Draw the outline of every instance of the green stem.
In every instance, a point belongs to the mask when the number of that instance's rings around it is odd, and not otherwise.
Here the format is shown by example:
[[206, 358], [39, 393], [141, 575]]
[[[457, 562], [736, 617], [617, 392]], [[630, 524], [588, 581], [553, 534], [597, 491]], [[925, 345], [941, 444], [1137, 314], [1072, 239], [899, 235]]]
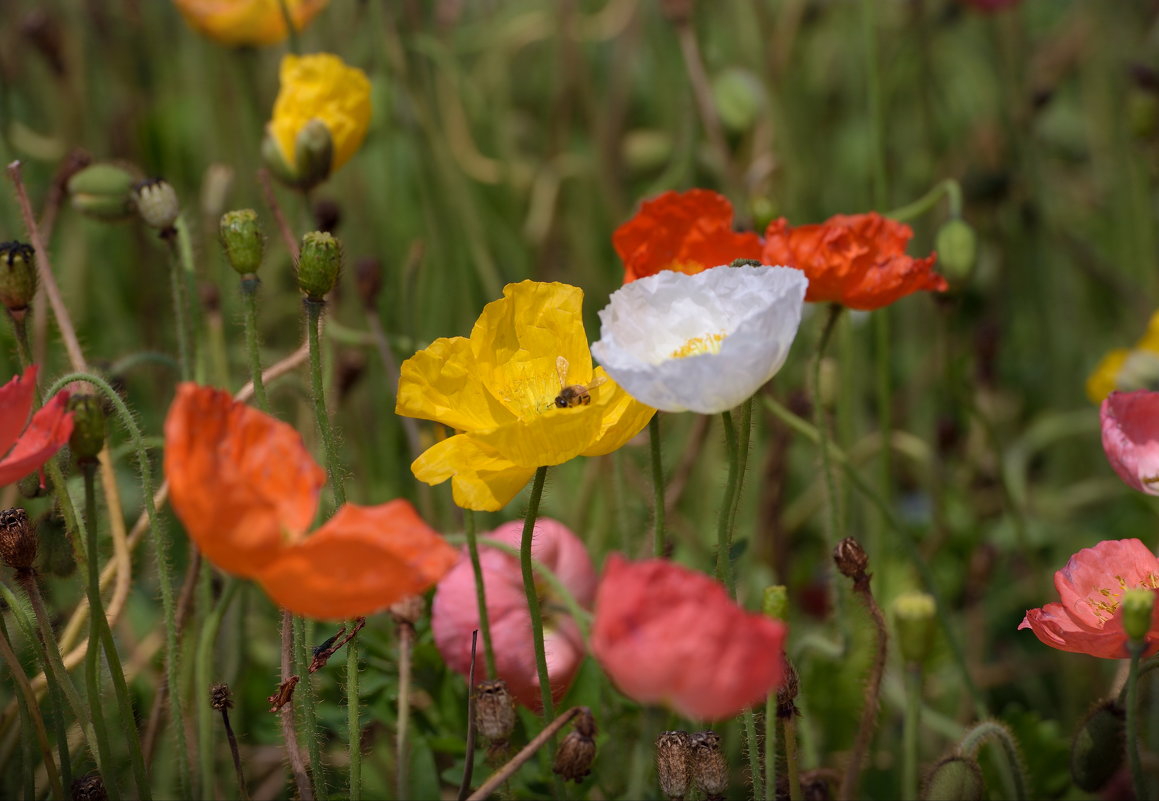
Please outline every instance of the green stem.
[[255, 405], [262, 411], [268, 412], [269, 406], [262, 375], [257, 320], [257, 309], [256, 296], [260, 281], [255, 274], [247, 274], [241, 278], [241, 285], [243, 304], [243, 321], [250, 373], [253, 384]]
[[777, 768], [777, 731], [778, 727], [776, 714], [777, 704], [776, 692], [775, 691], [766, 696], [765, 711], [764, 775], [764, 799], [776, 799]]
[[872, 195], [874, 208], [879, 210], [885, 207], [888, 198], [882, 96], [877, 54], [877, 40], [875, 16], [875, 0], [862, 0], [862, 22], [864, 42], [865, 72], [869, 109], [871, 140]]
[[[353, 801], [360, 801], [362, 796], [361, 775], [361, 741], [360, 708], [357, 639], [350, 639], [346, 646], [346, 679], [345, 688], [347, 699], [347, 719], [350, 761], [348, 797]], [[355, 620], [347, 620], [346, 625], [353, 628]]]
[[[400, 621], [398, 625], [399, 647], [399, 689], [397, 735], [397, 799], [411, 798], [408, 778], [409, 758], [407, 744], [410, 708], [412, 654], [415, 632], [412, 624], [406, 621]], [[473, 686], [469, 691], [474, 694]]]
[[17, 344], [18, 356], [22, 369], [27, 369], [32, 363], [32, 352], [26, 324], [27, 318], [27, 312], [18, 317], [8, 312], [14, 331]]
[[[54, 799], [65, 799], [64, 792], [53, 756], [44, 722], [33, 690], [22, 665], [12, 647], [7, 628], [2, 615], [0, 615], [0, 657], [7, 665], [21, 692], [16, 695], [21, 713], [22, 731], [34, 730], [51, 787]], [[67, 758], [67, 743], [64, 737], [62, 726], [60, 743]], [[22, 741], [31, 745], [30, 737], [22, 737]], [[35, 775], [30, 764], [28, 774]], [[28, 759], [31, 763], [31, 752]]]
[[323, 382], [319, 336], [321, 316], [325, 308], [325, 302], [307, 299], [303, 301], [307, 314], [307, 330], [312, 393], [316, 420], [326, 453], [327, 471], [333, 494], [335, 507], [343, 505], [346, 501], [335, 440], [326, 407]]
[[905, 683], [905, 709], [903, 735], [903, 743], [902, 798], [917, 800], [919, 788], [918, 779], [919, 744], [921, 717], [922, 685], [923, 676], [921, 666], [917, 664], [908, 665], [904, 675]]
[[298, 32], [293, 20], [287, 1], [288, 0], [279, 0], [279, 4], [281, 11], [287, 30], [290, 51], [295, 54], [301, 54], [301, 46]]
[[791, 716], [782, 721], [784, 739], [786, 755], [786, 767], [789, 786], [789, 793], [790, 801], [802, 801], [803, 797], [800, 778], [795, 719]]
[[[284, 746], [298, 792], [298, 797], [304, 801], [313, 801], [316, 797], [304, 764], [301, 757], [294, 717], [294, 707], [295, 703], [292, 699], [281, 707], [279, 714]], [[291, 678], [294, 663], [292, 614], [284, 608], [281, 612], [281, 679], [283, 684]]]
[[[85, 680], [88, 709], [102, 765], [106, 766], [106, 772], [111, 773], [113, 763], [101, 698], [100, 677], [100, 650], [101, 634], [96, 618], [103, 615], [99, 601], [94, 604], [93, 587], [99, 585], [99, 568], [96, 549], [96, 539], [93, 534], [95, 515], [95, 493], [93, 487], [93, 472], [90, 466], [84, 470], [84, 489], [88, 519], [85, 526], [87, 558], [87, 588], [90, 604], [89, 637], [85, 657]], [[114, 797], [117, 790], [113, 787], [109, 794]]]
[[463, 509], [465, 535], [473, 571], [477, 609], [479, 613], [479, 623], [483, 640], [485, 661], [488, 679], [494, 679], [497, 675], [495, 658], [492, 644], [488, 609], [486, 602], [486, 593], [484, 579], [478, 549], [474, 511], [467, 509]]
[[[1007, 766], [1012, 776], [1015, 801], [1024, 801], [1027, 797], [1027, 781], [1024, 768], [1012, 735], [1006, 726], [988, 719], [977, 724], [964, 735], [958, 747], [960, 753], [976, 758], [978, 749], [989, 739], [995, 739], [999, 742]], [[1132, 731], [1128, 720], [1128, 732]], [[1137, 796], [1142, 799], [1148, 796]]]
[[530, 613], [538, 676], [545, 722], [550, 723], [555, 717], [545, 652], [542, 617], [538, 593], [535, 585], [531, 554], [533, 534], [548, 467], [544, 466], [536, 470], [529, 499], [522, 533], [520, 553], [523, 583]]
[[950, 217], [956, 219], [961, 216], [962, 198], [961, 188], [955, 179], [944, 179], [920, 198], [908, 204], [885, 213], [886, 217], [901, 222], [916, 218], [931, 209], [943, 196], [947, 197]]
[[766, 785], [761, 770], [761, 753], [756, 730], [755, 716], [752, 707], [745, 708], [743, 716], [751, 774], [752, 798], [756, 801], [762, 801], [762, 789]]
[[295, 664], [294, 672], [303, 678], [297, 686], [295, 694], [296, 701], [295, 705], [301, 714], [301, 727], [310, 764], [310, 773], [316, 795], [320, 798], [327, 797], [316, 710], [317, 698], [308, 668], [312, 660], [312, 650], [307, 641], [304, 618], [295, 615], [292, 620], [293, 643]]
[[188, 318], [189, 318], [188, 297], [186, 278], [180, 255], [180, 248], [177, 241], [178, 234], [175, 227], [166, 238], [170, 251], [170, 274], [172, 299], [177, 337], [181, 380], [186, 381], [192, 380], [192, 346]]
[[[822, 393], [821, 378], [825, 352], [844, 310], [840, 304], [832, 303], [828, 307], [826, 319], [819, 337], [812, 365], [812, 388], [814, 421], [821, 461], [821, 467], [825, 490], [825, 522], [823, 526], [825, 552], [829, 554], [843, 537], [842, 517], [839, 512], [839, 499], [830, 451], [831, 446], [827, 402]], [[844, 613], [846, 590], [845, 583], [836, 579], [832, 560], [825, 560], [831, 578], [829, 591], [836, 614], [842, 653], [847, 649], [849, 638], [848, 622]]]
[[242, 583], [232, 578], [226, 578], [223, 592], [204, 621], [199, 634], [195, 659], [196, 709], [198, 737], [198, 754], [200, 766], [202, 792], [206, 798], [216, 797], [214, 784], [216, 769], [214, 754], [212, 712], [208, 694], [215, 680], [211, 675], [214, 648], [223, 618]]
[[649, 421], [649, 430], [651, 461], [654, 493], [654, 544], [653, 553], [655, 557], [662, 558], [667, 555], [667, 545], [664, 534], [665, 516], [665, 505], [664, 482], [659, 421], [660, 413], [656, 412]]
[[722, 500], [718, 520], [718, 531], [716, 576], [718, 580], [724, 583], [730, 595], [735, 595], [735, 585], [729, 560], [730, 556], [732, 531], [730, 524], [734, 497], [737, 490], [739, 466], [737, 435], [732, 421], [731, 412], [726, 411], [722, 413], [728, 468], [728, 477], [724, 496]]
[[1127, 753], [1134, 795], [1137, 800], [1149, 797], [1139, 753], [1140, 725], [1138, 690], [1139, 665], [1141, 656], [1146, 647], [1146, 641], [1130, 641], [1127, 646], [1130, 656], [1129, 671], [1125, 688], [1126, 692], [1126, 733]]
[[754, 398], [751, 396], [740, 405], [741, 412], [738, 430], [738, 472], [737, 487], [734, 493], [733, 503], [729, 523], [730, 529], [734, 528], [736, 515], [739, 508], [749, 453], [752, 427], [752, 411]]

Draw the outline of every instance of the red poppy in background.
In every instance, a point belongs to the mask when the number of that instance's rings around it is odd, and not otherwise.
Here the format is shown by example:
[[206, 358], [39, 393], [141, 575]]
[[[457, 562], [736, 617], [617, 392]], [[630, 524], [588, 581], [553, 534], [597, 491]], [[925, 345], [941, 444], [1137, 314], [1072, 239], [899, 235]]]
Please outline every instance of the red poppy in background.
[[291, 612], [313, 618], [334, 619], [364, 616], [431, 587], [456, 562], [457, 552], [424, 523], [409, 503], [400, 499], [373, 508], [347, 504], [310, 536], [305, 532], [314, 519], [325, 474], [307, 452], [298, 433], [288, 425], [232, 399], [229, 393], [184, 382], [179, 387], [165, 423], [165, 468], [172, 504], [191, 538], [206, 557], [225, 571], [257, 580], [276, 603]]
[[38, 365], [31, 365], [20, 375], [14, 377], [0, 388], [0, 482], [0, 486], [11, 484], [39, 469], [69, 440], [73, 426], [73, 415], [67, 408], [69, 395], [67, 391], [60, 391], [29, 419], [35, 397]]
[[910, 227], [871, 212], [857, 215], [836, 215], [823, 223], [790, 227], [783, 217], [771, 222], [766, 230], [762, 261], [766, 264], [791, 266], [804, 271], [809, 280], [806, 302], [836, 302], [853, 309], [872, 310], [886, 306], [903, 297], [919, 290], [945, 291], [949, 286], [943, 277], [931, 271], [937, 254], [917, 260], [904, 254], [913, 233]]
[[725, 197], [711, 190], [693, 189], [683, 193], [669, 191], [643, 203], [635, 216], [613, 233], [613, 244], [625, 267], [624, 283], [665, 270], [694, 274], [715, 266], [726, 265], [739, 258], [758, 260], [761, 256], [761, 240], [755, 233], [738, 233], [733, 230], [733, 207]]
[[593, 654], [622, 693], [641, 703], [666, 703], [685, 717], [701, 720], [719, 720], [733, 716], [779, 687], [784, 675], [783, 644], [787, 629], [782, 622], [744, 611], [733, 602], [722, 585], [704, 575], [660, 558], [633, 563], [614, 553], [608, 559], [597, 593], [592, 639]]
[[[482, 544], [479, 553], [497, 673], [520, 703], [537, 712], [542, 708], [530, 615], [518, 557]], [[449, 667], [467, 677], [471, 662], [471, 632], [480, 628], [473, 569], [464, 547], [458, 564], [439, 582], [432, 605], [432, 630], [437, 647]], [[549, 518], [537, 518], [532, 539], [532, 557], [552, 570], [581, 606], [589, 609], [595, 593], [596, 574], [582, 541], [563, 524]], [[547, 584], [539, 585], [548, 673], [553, 699], [558, 702], [569, 687], [584, 657], [585, 649], [581, 632]], [[519, 547], [522, 536], [523, 521], [511, 521], [482, 536]], [[481, 641], [476, 650], [476, 677], [485, 676], [485, 657]]]
[[[1105, 658], [1126, 658], [1128, 637], [1123, 627], [1120, 603], [1127, 590], [1137, 588], [1159, 590], [1159, 559], [1138, 539], [1126, 539], [1114, 541], [1103, 541], [1091, 548], [1079, 550], [1055, 576], [1055, 585], [1061, 601], [1028, 611], [1018, 630], [1030, 628], [1043, 643], [1060, 650]], [[1159, 604], [1156, 604], [1144, 656], [1159, 652]]]
[[1159, 392], [1139, 390], [1132, 392], [1111, 392], [1103, 401], [1100, 408], [1103, 447], [1111, 466], [1124, 482], [1134, 489], [1153, 495], [1159, 494]]

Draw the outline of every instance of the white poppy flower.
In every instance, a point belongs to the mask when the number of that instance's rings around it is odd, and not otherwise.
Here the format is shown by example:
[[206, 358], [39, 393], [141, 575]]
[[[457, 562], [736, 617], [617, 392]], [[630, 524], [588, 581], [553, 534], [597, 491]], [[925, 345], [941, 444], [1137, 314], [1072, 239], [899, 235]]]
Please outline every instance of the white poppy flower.
[[777, 372], [785, 360], [799, 326], [808, 279], [802, 271], [787, 267], [740, 267], [720, 266], [692, 275], [666, 270], [626, 284], [611, 295], [609, 304], [600, 311], [601, 338], [590, 350], [609, 375], [637, 400], [666, 412], [691, 411], [708, 414], [728, 411], [750, 397]]

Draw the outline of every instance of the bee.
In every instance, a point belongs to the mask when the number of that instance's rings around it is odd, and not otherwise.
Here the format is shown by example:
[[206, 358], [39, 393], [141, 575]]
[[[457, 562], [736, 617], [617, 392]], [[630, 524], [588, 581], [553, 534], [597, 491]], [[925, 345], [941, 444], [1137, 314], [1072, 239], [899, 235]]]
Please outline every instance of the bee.
[[581, 405], [589, 405], [591, 401], [590, 391], [606, 382], [607, 378], [603, 376], [597, 377], [590, 383], [586, 385], [577, 384], [573, 385], [567, 385], [567, 373], [569, 365], [568, 361], [564, 356], [559, 356], [556, 363], [561, 389], [560, 393], [553, 399], [554, 406], [558, 408], [571, 408]]

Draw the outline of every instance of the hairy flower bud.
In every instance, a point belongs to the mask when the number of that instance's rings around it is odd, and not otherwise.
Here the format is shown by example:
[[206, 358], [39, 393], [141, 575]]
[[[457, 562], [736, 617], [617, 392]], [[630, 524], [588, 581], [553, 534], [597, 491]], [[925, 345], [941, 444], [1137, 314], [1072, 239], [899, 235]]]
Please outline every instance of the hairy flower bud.
[[514, 730], [516, 720], [514, 699], [511, 695], [505, 682], [501, 680], [493, 680], [480, 683], [476, 689], [475, 720], [478, 731], [494, 743], [506, 743]]
[[923, 592], [910, 592], [899, 596], [893, 601], [892, 611], [897, 634], [897, 640], [903, 659], [908, 663], [916, 665], [924, 664], [930, 653], [933, 642], [936, 608], [933, 597]]
[[294, 164], [287, 163], [277, 142], [271, 135], [263, 140], [261, 151], [263, 159], [274, 175], [289, 186], [304, 190], [309, 190], [326, 180], [331, 173], [334, 149], [330, 129], [322, 120], [314, 118], [307, 121], [298, 131], [294, 139]]
[[82, 214], [107, 222], [123, 221], [133, 215], [132, 189], [136, 178], [130, 171], [112, 164], [93, 164], [75, 173], [68, 181], [68, 191], [73, 207]]
[[227, 259], [234, 270], [240, 275], [256, 274], [262, 262], [265, 244], [265, 238], [261, 230], [256, 213], [253, 209], [243, 209], [226, 212], [221, 218], [219, 232], [221, 243]]
[[773, 585], [765, 588], [762, 601], [762, 613], [775, 620], [785, 620], [788, 612], [788, 598], [787, 587], [783, 585]]
[[69, 407], [73, 414], [73, 428], [69, 441], [70, 450], [77, 463], [94, 462], [104, 445], [106, 434], [106, 418], [101, 399], [94, 395], [73, 395], [69, 400]]
[[37, 539], [24, 509], [20, 508], [10, 508], [0, 511], [0, 560], [19, 573], [26, 573], [32, 569], [37, 553]]
[[935, 247], [942, 273], [952, 280], [960, 282], [968, 278], [975, 264], [977, 247], [977, 238], [971, 226], [962, 219], [952, 219], [941, 226], [936, 236]]
[[297, 279], [299, 288], [310, 301], [321, 301], [335, 287], [342, 265], [342, 250], [340, 242], [328, 233], [310, 232], [303, 237], [297, 269]]
[[22, 319], [37, 289], [37, 278], [34, 249], [29, 245], [15, 241], [0, 243], [0, 301], [16, 319]]
[[925, 801], [981, 801], [985, 795], [985, 787], [981, 770], [975, 760], [961, 756], [953, 756], [944, 759], [935, 765], [927, 777], [920, 797]]
[[843, 576], [857, 581], [866, 579], [866, 569], [868, 565], [868, 557], [861, 545], [853, 537], [847, 537], [835, 547], [833, 557], [839, 571]]
[[588, 708], [583, 707], [575, 719], [573, 731], [564, 738], [556, 754], [552, 770], [566, 781], [571, 780], [578, 784], [582, 779], [588, 775], [595, 757], [596, 747], [593, 739], [596, 729], [594, 718]]
[[1126, 591], [1123, 597], [1121, 605], [1123, 615], [1122, 619], [1124, 630], [1132, 641], [1139, 643], [1143, 642], [1147, 636], [1151, 626], [1152, 616], [1155, 603], [1155, 594], [1151, 590], [1140, 588], [1133, 588]]
[[133, 198], [139, 215], [145, 224], [160, 231], [164, 237], [173, 230], [180, 211], [179, 201], [175, 189], [166, 180], [159, 178], [151, 178], [139, 182], [133, 186]]
[[1095, 793], [1105, 786], [1120, 768], [1125, 758], [1125, 709], [1114, 699], [1105, 699], [1092, 708], [1079, 727], [1072, 742], [1070, 758], [1070, 770], [1076, 786], [1089, 793]]
[[691, 734], [691, 754], [692, 778], [695, 785], [706, 797], [709, 801], [722, 801], [728, 785], [728, 766], [720, 746], [720, 737], [715, 731], [707, 730]]
[[669, 801], [682, 801], [687, 792], [691, 779], [692, 766], [691, 737], [686, 731], [679, 730], [661, 732], [655, 743], [655, 754], [658, 779], [661, 791]]

